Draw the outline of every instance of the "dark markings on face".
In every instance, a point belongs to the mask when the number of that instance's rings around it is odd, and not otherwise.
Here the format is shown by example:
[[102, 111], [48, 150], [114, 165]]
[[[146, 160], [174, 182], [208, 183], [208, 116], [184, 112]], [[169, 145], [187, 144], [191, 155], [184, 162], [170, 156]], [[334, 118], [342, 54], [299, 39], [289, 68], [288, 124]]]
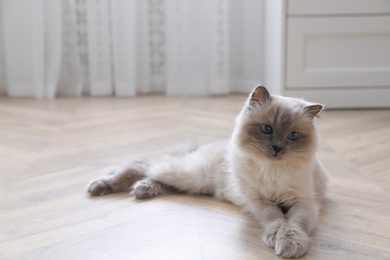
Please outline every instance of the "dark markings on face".
[[[312, 122], [304, 114], [303, 107], [301, 110], [293, 111], [288, 108], [271, 104], [266, 107], [262, 107], [260, 111], [251, 110], [243, 126], [241, 141], [243, 146], [253, 151], [274, 159], [277, 160], [286, 157], [304, 155], [312, 150], [314, 142], [314, 128]], [[260, 129], [261, 124], [266, 124], [272, 127], [273, 131], [272, 134], [263, 134]], [[295, 141], [288, 140], [287, 137], [290, 132], [299, 132], [299, 138]], [[283, 148], [277, 155], [272, 147], [274, 145], [281, 147]]]

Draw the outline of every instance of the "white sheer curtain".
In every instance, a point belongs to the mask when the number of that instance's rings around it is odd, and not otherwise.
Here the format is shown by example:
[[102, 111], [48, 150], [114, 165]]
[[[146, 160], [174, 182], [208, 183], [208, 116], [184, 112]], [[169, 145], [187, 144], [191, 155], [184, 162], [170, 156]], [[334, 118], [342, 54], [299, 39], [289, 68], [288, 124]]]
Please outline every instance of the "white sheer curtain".
[[74, 0], [0, 0], [0, 92], [13, 96], [30, 96], [51, 98], [60, 95], [106, 95], [131, 96], [141, 93], [157, 92], [172, 95], [198, 95], [221, 94], [232, 92], [246, 92], [263, 81], [263, 0]]

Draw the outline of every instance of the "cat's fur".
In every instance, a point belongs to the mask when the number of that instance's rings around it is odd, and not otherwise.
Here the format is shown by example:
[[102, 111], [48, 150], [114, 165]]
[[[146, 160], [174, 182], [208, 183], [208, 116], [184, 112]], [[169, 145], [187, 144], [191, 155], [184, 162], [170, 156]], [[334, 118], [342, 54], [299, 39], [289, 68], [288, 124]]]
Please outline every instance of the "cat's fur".
[[[119, 167], [109, 175], [101, 177], [89, 184], [88, 191], [91, 195], [96, 196], [114, 192], [132, 189], [138, 200], [179, 191], [197, 194], [208, 194], [220, 199], [229, 201], [251, 212], [264, 228], [263, 240], [267, 246], [274, 248], [277, 255], [283, 257], [300, 257], [308, 250], [309, 235], [316, 225], [320, 205], [324, 198], [327, 180], [325, 172], [316, 157], [317, 132], [313, 121], [317, 114], [322, 110], [323, 106], [298, 99], [272, 95], [263, 87], [258, 87], [251, 94], [236, 120], [235, 128], [230, 140], [209, 144], [198, 148], [192, 147], [185, 153], [162, 157], [158, 160], [148, 161], [133, 161]], [[270, 134], [264, 134], [260, 127], [264, 124], [271, 126], [274, 131]], [[299, 138], [293, 141], [286, 138], [292, 132], [299, 132]]]

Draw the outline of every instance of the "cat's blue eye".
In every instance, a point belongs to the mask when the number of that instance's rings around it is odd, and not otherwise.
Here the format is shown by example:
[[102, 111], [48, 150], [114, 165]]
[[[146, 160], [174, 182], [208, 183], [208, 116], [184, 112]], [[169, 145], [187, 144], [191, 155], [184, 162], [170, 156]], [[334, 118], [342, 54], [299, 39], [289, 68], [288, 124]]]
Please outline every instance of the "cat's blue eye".
[[296, 141], [299, 137], [299, 133], [297, 132], [290, 132], [287, 137], [288, 139], [292, 141]]
[[269, 135], [267, 134], [272, 134], [273, 132], [273, 131], [272, 127], [266, 124], [262, 124], [260, 127], [261, 132], [264, 134]]

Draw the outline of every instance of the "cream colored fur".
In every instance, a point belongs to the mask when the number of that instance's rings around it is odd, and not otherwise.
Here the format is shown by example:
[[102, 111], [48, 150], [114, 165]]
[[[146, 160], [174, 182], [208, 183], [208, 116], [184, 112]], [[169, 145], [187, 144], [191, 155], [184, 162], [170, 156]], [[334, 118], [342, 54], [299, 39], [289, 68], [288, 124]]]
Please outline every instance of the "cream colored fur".
[[[300, 257], [308, 250], [309, 235], [317, 223], [319, 209], [324, 198], [327, 180], [326, 173], [316, 157], [317, 136], [314, 124], [315, 116], [323, 108], [302, 100], [272, 95], [264, 88], [260, 87], [253, 91], [236, 120], [236, 125], [231, 139], [206, 145], [198, 148], [191, 147], [174, 155], [168, 155], [155, 160], [139, 162], [131, 162], [116, 170], [110, 175], [98, 179], [90, 183], [88, 190], [92, 195], [102, 195], [112, 192], [133, 188], [135, 196], [142, 199], [178, 191], [197, 194], [209, 194], [219, 199], [229, 201], [241, 207], [252, 214], [264, 228], [263, 241], [270, 247], [274, 248], [277, 255], [284, 257]], [[274, 123], [276, 133], [278, 124], [284, 124], [283, 119], [289, 117], [292, 121], [292, 125], [297, 124], [296, 129], [302, 128], [302, 147], [296, 148], [296, 142], [275, 139], [274, 143], [283, 144], [285, 150], [291, 149], [291, 152], [285, 151], [275, 154], [266, 141], [254, 139], [253, 135], [271, 139], [253, 130], [251, 126], [267, 121]], [[280, 118], [272, 118], [278, 114]]]

